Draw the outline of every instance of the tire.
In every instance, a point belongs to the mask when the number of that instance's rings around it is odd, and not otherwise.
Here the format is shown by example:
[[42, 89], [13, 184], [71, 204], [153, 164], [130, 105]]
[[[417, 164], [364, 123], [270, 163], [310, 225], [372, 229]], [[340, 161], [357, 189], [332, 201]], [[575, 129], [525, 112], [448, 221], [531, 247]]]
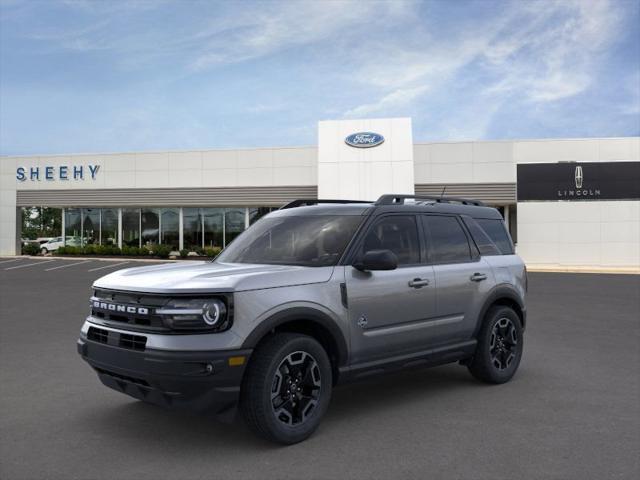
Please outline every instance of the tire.
[[48, 249], [44, 248], [42, 248], [41, 251], [41, 253], [43, 256], [48, 254], [49, 253]]
[[470, 373], [477, 379], [484, 382], [494, 384], [501, 384], [510, 380], [518, 368], [523, 353], [523, 334], [520, 319], [513, 309], [505, 306], [495, 306], [488, 311], [477, 338], [478, 343], [475, 354], [468, 366]]
[[240, 407], [247, 424], [256, 434], [270, 441], [287, 445], [300, 442], [308, 438], [317, 428], [328, 407], [332, 391], [332, 371], [330, 361], [324, 348], [312, 337], [293, 333], [280, 333], [272, 336], [259, 345], [253, 354], [244, 377], [241, 392]]

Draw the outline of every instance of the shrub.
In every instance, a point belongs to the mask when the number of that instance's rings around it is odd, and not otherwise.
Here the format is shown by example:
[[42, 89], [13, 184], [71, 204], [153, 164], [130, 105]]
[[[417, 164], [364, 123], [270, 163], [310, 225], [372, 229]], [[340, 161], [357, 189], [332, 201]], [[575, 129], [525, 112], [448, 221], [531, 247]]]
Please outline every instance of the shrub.
[[220, 253], [221, 249], [220, 247], [211, 247], [203, 249], [206, 252], [204, 252], [207, 257], [212, 258], [216, 257], [219, 253]]
[[93, 255], [97, 253], [94, 245], [90, 244], [85, 246], [82, 253], [86, 255]]
[[172, 249], [168, 246], [164, 245], [158, 245], [154, 247], [154, 252], [153, 252], [157, 257], [165, 259], [169, 257], [171, 250]]
[[151, 253], [150, 249], [147, 247], [145, 246], [138, 249], [138, 254], [141, 256], [149, 256]]
[[31, 243], [22, 246], [22, 254], [34, 256], [39, 254], [40, 252], [40, 246], [37, 244]]
[[[58, 253], [63, 253], [67, 255], [78, 255], [80, 252], [80, 247], [70, 246], [65, 246], [67, 247], [62, 247], [58, 249]], [[64, 252], [60, 252], [61, 248], [64, 249]]]
[[186, 258], [188, 256], [189, 252], [189, 250], [187, 249], [183, 249], [179, 251], [181, 259], [182, 258]]

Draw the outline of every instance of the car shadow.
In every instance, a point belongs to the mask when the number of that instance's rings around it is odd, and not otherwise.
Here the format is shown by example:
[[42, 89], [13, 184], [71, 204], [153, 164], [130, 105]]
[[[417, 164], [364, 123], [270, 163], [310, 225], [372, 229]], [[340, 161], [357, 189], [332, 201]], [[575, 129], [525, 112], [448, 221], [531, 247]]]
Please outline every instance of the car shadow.
[[[121, 440], [122, 435], [129, 441], [142, 442], [148, 447], [166, 448], [168, 442], [179, 450], [188, 451], [192, 454], [230, 451], [240, 447], [258, 452], [283, 447], [269, 443], [255, 436], [245, 425], [238, 416], [233, 423], [221, 423], [211, 416], [171, 410], [132, 399], [111, 408], [93, 408], [86, 414], [92, 418], [78, 419], [82, 421], [91, 421], [94, 431], [101, 432], [102, 438], [112, 436]], [[334, 389], [332, 401], [321, 428], [326, 433], [346, 422], [359, 418], [387, 416], [414, 402], [424, 402], [427, 409], [431, 401], [448, 392], [473, 388], [481, 388], [481, 384], [472, 379], [465, 368], [451, 365], [442, 367], [389, 374], [340, 386]]]

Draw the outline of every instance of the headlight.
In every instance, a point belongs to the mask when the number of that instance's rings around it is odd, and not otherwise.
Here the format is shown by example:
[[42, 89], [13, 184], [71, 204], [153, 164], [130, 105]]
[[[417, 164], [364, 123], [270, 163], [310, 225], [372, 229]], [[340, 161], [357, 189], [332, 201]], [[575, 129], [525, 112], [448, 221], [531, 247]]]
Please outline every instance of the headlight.
[[175, 330], [201, 330], [222, 331], [228, 329], [231, 324], [226, 303], [222, 299], [214, 298], [212, 299], [174, 299], [169, 301], [164, 307], [157, 309], [155, 313], [161, 316], [166, 326]]

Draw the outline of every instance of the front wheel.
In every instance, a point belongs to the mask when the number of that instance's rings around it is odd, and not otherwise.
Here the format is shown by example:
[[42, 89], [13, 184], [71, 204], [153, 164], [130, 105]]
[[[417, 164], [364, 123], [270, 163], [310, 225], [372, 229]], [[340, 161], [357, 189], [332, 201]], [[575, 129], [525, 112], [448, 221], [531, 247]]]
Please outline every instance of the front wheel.
[[254, 432], [270, 441], [285, 444], [293, 444], [306, 439], [315, 431], [328, 407], [332, 391], [332, 373], [330, 361], [324, 348], [314, 339], [309, 336], [291, 333], [280, 333], [269, 338], [259, 345], [252, 357], [243, 381], [240, 406], [247, 424]]
[[498, 384], [507, 382], [513, 377], [519, 365], [523, 350], [523, 334], [520, 319], [513, 309], [505, 306], [497, 306], [491, 308], [487, 313], [477, 339], [478, 343], [474, 356], [468, 366], [470, 373], [476, 378], [484, 382]]
[[47, 248], [42, 248], [41, 251], [41, 253], [43, 256], [48, 254], [49, 253]]

